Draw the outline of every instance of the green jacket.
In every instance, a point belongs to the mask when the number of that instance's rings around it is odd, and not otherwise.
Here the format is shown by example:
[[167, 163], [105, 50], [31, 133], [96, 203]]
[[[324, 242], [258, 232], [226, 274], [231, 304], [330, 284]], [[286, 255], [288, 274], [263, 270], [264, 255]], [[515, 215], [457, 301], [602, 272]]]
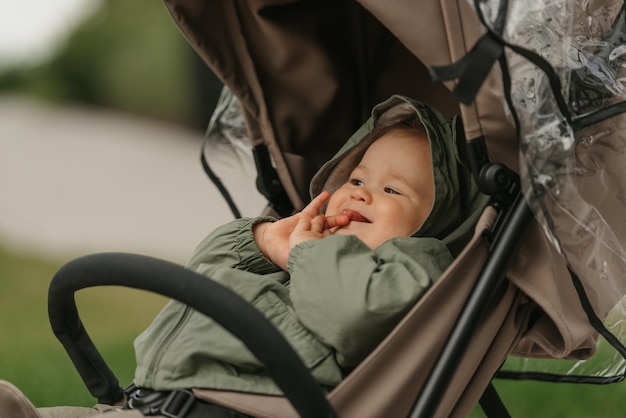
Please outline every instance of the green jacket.
[[[318, 172], [310, 189], [315, 195], [323, 188], [332, 188], [344, 181], [344, 165], [356, 163], [366, 148], [362, 141], [378, 120], [396, 111], [417, 112], [429, 135], [435, 177], [435, 201], [430, 215], [413, 237], [391, 239], [372, 251], [355, 236], [335, 235], [316, 241], [306, 241], [295, 247], [289, 255], [287, 273], [262, 256], [253, 238], [252, 227], [267, 218], [238, 219], [215, 230], [197, 248], [187, 267], [211, 278], [235, 291], [263, 313], [285, 336], [320, 383], [331, 389], [376, 346], [452, 261], [450, 248], [462, 246], [487, 200], [477, 192], [466, 167], [459, 163], [453, 122], [423, 105], [402, 97], [394, 96], [374, 109], [372, 118], [355, 134], [335, 157]], [[281, 394], [261, 363], [242, 344], [207, 317], [176, 301], [171, 301], [135, 342], [137, 361], [135, 383], [141, 387], [165, 389], [198, 387], [270, 394]]]

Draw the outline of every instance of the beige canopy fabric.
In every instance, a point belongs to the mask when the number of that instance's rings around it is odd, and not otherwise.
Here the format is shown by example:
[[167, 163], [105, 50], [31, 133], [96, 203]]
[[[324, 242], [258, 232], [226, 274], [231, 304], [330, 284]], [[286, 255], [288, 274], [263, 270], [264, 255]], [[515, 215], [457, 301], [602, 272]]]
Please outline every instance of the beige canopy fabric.
[[204, 61], [241, 101], [253, 145], [263, 143], [269, 147], [282, 183], [297, 209], [307, 201], [309, 180], [319, 167], [333, 155], [345, 141], [367, 118], [374, 105], [397, 93], [429, 103], [447, 115], [458, 114], [458, 106], [444, 86], [432, 83], [423, 63], [412, 54], [379, 22], [355, 2], [330, 0], [310, 1], [297, 1], [220, 0], [208, 2], [197, 0], [164, 0], [175, 22]]
[[[468, 0], [413, 2], [409, 0], [395, 0], [383, 2], [372, 0], [358, 0], [367, 9], [392, 32], [401, 43], [427, 66], [443, 66], [457, 61], [470, 51], [484, 31]], [[517, 172], [518, 166], [517, 138], [513, 127], [505, 113], [502, 98], [503, 91], [498, 68], [494, 67], [482, 86], [473, 104], [469, 106], [461, 105], [460, 110], [464, 125], [467, 141], [481, 137], [485, 138], [492, 162], [500, 162]], [[452, 90], [455, 83], [450, 83], [446, 85]]]

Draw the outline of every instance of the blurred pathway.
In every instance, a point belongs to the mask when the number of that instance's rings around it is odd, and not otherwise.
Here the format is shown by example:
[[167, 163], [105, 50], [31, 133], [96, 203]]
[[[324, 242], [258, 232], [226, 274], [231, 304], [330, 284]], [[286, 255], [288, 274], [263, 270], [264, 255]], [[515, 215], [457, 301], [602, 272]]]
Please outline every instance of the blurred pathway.
[[[213, 229], [233, 217], [221, 196], [202, 170], [199, 157], [202, 134], [154, 120], [138, 119], [126, 115], [87, 108], [54, 107], [25, 99], [0, 97], [0, 244], [17, 250], [57, 257], [72, 257], [92, 252], [111, 251], [137, 252], [183, 263], [202, 238]], [[265, 201], [254, 189], [254, 173], [241, 169], [233, 170], [227, 174], [229, 187], [243, 215], [254, 216], [261, 212]]]

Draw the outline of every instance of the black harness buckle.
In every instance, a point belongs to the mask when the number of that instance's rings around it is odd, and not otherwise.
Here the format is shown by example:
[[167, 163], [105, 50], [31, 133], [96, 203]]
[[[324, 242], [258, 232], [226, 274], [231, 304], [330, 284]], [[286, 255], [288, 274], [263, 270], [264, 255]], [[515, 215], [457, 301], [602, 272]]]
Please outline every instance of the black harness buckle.
[[127, 398], [127, 405], [125, 409], [130, 409], [137, 410], [145, 416], [163, 416], [167, 418], [205, 418], [209, 417], [218, 418], [252, 418], [244, 414], [229, 408], [213, 404], [197, 399], [192, 391], [188, 389], [178, 389], [169, 391], [161, 391], [144, 388], [139, 388], [132, 383], [125, 391]]
[[162, 405], [159, 412], [164, 416], [170, 418], [181, 418], [185, 417], [193, 405], [196, 399], [194, 395], [191, 391], [178, 389], [172, 391]]
[[182, 389], [178, 389], [170, 391], [156, 391], [144, 388], [138, 388], [133, 384], [125, 390], [128, 401], [128, 408], [138, 410], [143, 414], [147, 416], [162, 415], [168, 418], [183, 418], [187, 416], [196, 401], [195, 395], [190, 390]]

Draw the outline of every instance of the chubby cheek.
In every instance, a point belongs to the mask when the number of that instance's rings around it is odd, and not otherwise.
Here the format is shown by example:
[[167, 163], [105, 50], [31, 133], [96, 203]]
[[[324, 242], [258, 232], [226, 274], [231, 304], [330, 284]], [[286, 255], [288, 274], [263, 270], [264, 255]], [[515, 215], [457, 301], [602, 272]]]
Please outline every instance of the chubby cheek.
[[412, 217], [406, 218], [410, 220], [404, 224], [404, 228], [405, 236], [409, 236], [416, 232], [422, 225], [425, 218], [421, 213], [417, 215], [414, 211], [411, 216]]
[[359, 236], [364, 243], [373, 250], [374, 250], [384, 243], [394, 238], [409, 236], [412, 231], [407, 233], [404, 228], [388, 227], [383, 228], [378, 228], [364, 232], [360, 234], [357, 232], [355, 235]]
[[389, 226], [386, 233], [395, 237], [409, 236], [419, 229], [424, 219], [422, 212], [419, 208], [409, 208], [411, 209], [402, 208], [402, 209], [390, 212], [387, 216], [387, 223]]
[[339, 215], [340, 208], [342, 207], [342, 201], [343, 197], [346, 193], [343, 192], [341, 188], [340, 188], [331, 195], [327, 203], [324, 213], [325, 216], [330, 216]]
[[397, 219], [399, 220], [403, 220], [404, 227], [408, 236], [420, 228], [430, 211], [432, 203], [425, 200], [420, 199], [418, 200], [413, 200], [398, 208]]
[[384, 229], [378, 234], [378, 238], [381, 242], [381, 243], [390, 239], [400, 237], [408, 237], [415, 231], [407, 225], [402, 225], [396, 224], [396, 225]]

